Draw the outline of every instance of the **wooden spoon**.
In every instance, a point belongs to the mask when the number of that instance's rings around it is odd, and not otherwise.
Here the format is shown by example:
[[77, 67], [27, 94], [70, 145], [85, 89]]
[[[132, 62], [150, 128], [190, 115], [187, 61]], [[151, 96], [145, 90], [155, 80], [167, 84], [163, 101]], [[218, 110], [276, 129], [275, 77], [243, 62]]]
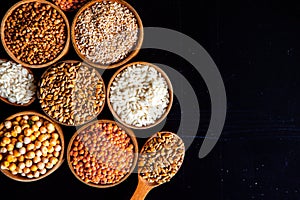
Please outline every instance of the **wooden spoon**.
[[[144, 200], [148, 193], [154, 188], [166, 182], [159, 183], [155, 182], [152, 183], [143, 178], [141, 174], [141, 168], [139, 164], [138, 173], [138, 184], [134, 193], [132, 197], [131, 196], [131, 200]], [[149, 141], [153, 139], [155, 137], [157, 137], [157, 132], [156, 134], [149, 138], [146, 142], [141, 150], [140, 156], [147, 145]], [[183, 162], [184, 157], [185, 155], [185, 151], [180, 152], [180, 156], [182, 156], [182, 160], [180, 164], [176, 165], [178, 166], [176, 170], [177, 170], [176, 173], [178, 172]], [[165, 133], [166, 133], [170, 134], [174, 136], [182, 142], [184, 149], [184, 144], [181, 138], [177, 135], [174, 133], [165, 131], [163, 132], [158, 132], [162, 134]], [[170, 179], [175, 175], [175, 174], [171, 175], [170, 174]], [[179, 156], [179, 153], [178, 154]]]
[[[34, 102], [36, 98], [36, 95], [34, 95], [30, 100], [30, 101], [24, 104], [13, 103], [8, 100], [8, 99], [1, 96], [0, 95], [0, 100], [1, 100], [6, 103], [10, 105], [15, 106], [23, 107], [28, 106]], [[34, 84], [36, 84], [36, 79], [33, 72], [28, 68], [23, 66], [22, 64], [22, 67], [28, 71], [28, 73], [33, 75], [34, 79]], [[0, 61], [8, 62], [10, 60], [4, 59], [0, 59]], [[18, 64], [20, 63], [16, 63], [14, 64]], [[13, 62], [15, 61], [10, 61]]]

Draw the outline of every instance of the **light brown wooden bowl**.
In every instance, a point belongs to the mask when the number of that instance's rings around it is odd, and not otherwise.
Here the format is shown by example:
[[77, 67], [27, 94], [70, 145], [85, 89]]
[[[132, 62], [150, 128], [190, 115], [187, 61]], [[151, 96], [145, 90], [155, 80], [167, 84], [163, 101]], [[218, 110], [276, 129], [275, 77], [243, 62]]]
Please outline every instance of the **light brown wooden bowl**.
[[56, 132], [57, 133], [59, 134], [59, 138], [61, 143], [61, 150], [60, 155], [58, 158], [58, 162], [53, 168], [49, 169], [48, 170], [45, 174], [37, 178], [27, 178], [20, 175], [13, 175], [9, 170], [5, 169], [0, 169], [2, 173], [11, 179], [22, 182], [31, 182], [39, 180], [44, 178], [48, 176], [57, 170], [61, 165], [64, 161], [64, 147], [65, 149], [64, 135], [62, 130], [60, 126], [52, 120], [49, 118], [35, 111], [23, 111], [14, 114], [6, 118], [3, 122], [7, 120], [11, 120], [15, 118], [15, 117], [27, 115], [35, 115], [40, 117], [50, 122], [55, 126]]
[[141, 47], [143, 42], [144, 35], [143, 24], [141, 19], [138, 13], [130, 4], [123, 0], [110, 0], [108, 1], [116, 2], [125, 6], [135, 15], [138, 25], [139, 31], [138, 36], [138, 40], [135, 46], [131, 52], [123, 59], [115, 63], [112, 63], [108, 65], [104, 65], [100, 63], [95, 63], [89, 60], [81, 53], [76, 44], [75, 35], [75, 26], [78, 18], [81, 13], [89, 7], [96, 3], [97, 2], [101, 2], [106, 0], [93, 0], [83, 5], [77, 12], [73, 20], [71, 27], [71, 40], [74, 48], [78, 56], [84, 61], [90, 65], [98, 68], [105, 69], [109, 69], [116, 68], [126, 63], [136, 56], [140, 50]]
[[[70, 43], [70, 27], [68, 19], [65, 14], [59, 7], [52, 3], [48, 1], [44, 0], [21, 0], [23, 1], [19, 1], [12, 6], [5, 14], [2, 20], [1, 25], [1, 41], [5, 50], [10, 57], [16, 62], [21, 64], [26, 67], [33, 68], [42, 68], [47, 67], [52, 64], [56, 62], [66, 55], [69, 49]], [[46, 63], [42, 64], [34, 64], [32, 65], [24, 62], [18, 59], [10, 50], [7, 45], [6, 45], [4, 32], [5, 22], [10, 16], [15, 9], [24, 4], [27, 4], [32, 2], [38, 2], [49, 5], [55, 9], [63, 18], [66, 25], [67, 31], [67, 36], [65, 46], [64, 48], [58, 56], [54, 59]]]
[[[24, 107], [31, 105], [35, 100], [36, 99], [36, 95], [34, 95], [28, 103], [24, 104], [19, 104], [10, 102], [8, 99], [0, 96], [0, 100], [1, 100], [6, 103], [13, 106]], [[31, 74], [33, 75], [35, 84], [36, 84], [37, 80], [36, 82], [36, 78], [34, 74], [30, 68], [22, 66], [23, 67]], [[5, 59], [0, 59], [1, 61], [5, 61], [6, 62], [10, 60]]]
[[[121, 183], [127, 179], [132, 173], [135, 168], [137, 163], [139, 150], [138, 149], [138, 143], [135, 135], [133, 131], [130, 129], [115, 121], [106, 119], [102, 119], [100, 120], [96, 120], [84, 125], [77, 130], [73, 135], [69, 142], [67, 149], [67, 159], [68, 165], [71, 171], [76, 178], [83, 183], [89, 186], [97, 188], [106, 188], [113, 187], [120, 184]], [[78, 135], [85, 129], [90, 126], [97, 123], [110, 123], [116, 125], [126, 132], [127, 134], [131, 139], [131, 141], [134, 146], [134, 156], [135, 156], [130, 170], [119, 182], [112, 184], [108, 184], [104, 185], [102, 184], [88, 183], [83, 180], [77, 175], [72, 166], [72, 164], [70, 158], [70, 152], [74, 141], [77, 136]]]
[[[163, 121], [167, 116], [171, 109], [173, 102], [173, 88], [170, 80], [166, 73], [160, 68], [158, 66], [148, 62], [140, 61], [135, 62], [129, 63], [117, 70], [111, 78], [108, 84], [107, 88], [107, 92], [106, 96], [107, 100], [107, 104], [113, 116], [121, 123], [126, 126], [130, 128], [137, 129], [147, 129], [155, 126]], [[140, 127], [134, 126], [130, 124], [125, 123], [118, 115], [113, 108], [110, 102], [110, 88], [116, 76], [120, 73], [125, 69], [135, 64], [141, 64], [151, 66], [156, 69], [160, 74], [161, 72], [162, 77], [164, 77], [168, 85], [169, 93], [169, 103], [167, 108], [165, 112], [155, 123], [145, 126]]]
[[[45, 70], [41, 76], [41, 77], [37, 85], [37, 97], [38, 101], [40, 99], [40, 95], [39, 91], [41, 82], [43, 78], [47, 78], [46, 77], [47, 72], [51, 69], [51, 67], [59, 65], [61, 63], [77, 63], [79, 62], [85, 66], [92, 68], [92, 67], [78, 60], [63, 60], [54, 64]], [[89, 122], [95, 119], [102, 111], [105, 106], [106, 99], [105, 97], [105, 102], [104, 100], [103, 104], [98, 113], [93, 116], [93, 118], [87, 121], [83, 121], [82, 123], [78, 124], [70, 125], [72, 124], [63, 123], [59, 121], [52, 116], [51, 116], [42, 108], [43, 111], [46, 116], [47, 116], [57, 123], [66, 126], [80, 126]], [[104, 93], [106, 96], [106, 90], [105, 83], [100, 73], [96, 70], [95, 71], [98, 76], [102, 81], [103, 83], [103, 87]]]

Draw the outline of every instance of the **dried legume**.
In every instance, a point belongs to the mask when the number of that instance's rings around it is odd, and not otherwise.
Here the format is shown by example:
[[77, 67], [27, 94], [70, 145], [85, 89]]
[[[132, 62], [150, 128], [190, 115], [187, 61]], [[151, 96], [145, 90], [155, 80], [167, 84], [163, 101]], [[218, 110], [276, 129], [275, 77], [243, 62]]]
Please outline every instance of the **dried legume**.
[[36, 92], [36, 87], [35, 80], [33, 74], [29, 73], [29, 71], [23, 67], [21, 65], [11, 61], [6, 61], [0, 60], [0, 96], [7, 99], [9, 102], [18, 104], [22, 105], [28, 103], [34, 96]]
[[100, 2], [96, 2], [79, 14], [79, 15], [75, 24], [75, 33], [74, 31], [76, 45], [83, 56], [92, 62], [104, 65], [113, 64], [123, 59], [134, 49], [138, 39], [138, 24], [135, 15], [127, 7], [120, 3], [113, 1], [102, 1]]
[[60, 123], [68, 125], [79, 125], [91, 120], [97, 116], [101, 111], [104, 105], [105, 99], [105, 86], [100, 74], [95, 69], [80, 62], [69, 62], [61, 62], [54, 65], [43, 74], [39, 83], [38, 94], [39, 101], [43, 110], [52, 118]]
[[[37, 178], [46, 173], [58, 164], [62, 151], [62, 139], [58, 133], [57, 130], [52, 122], [47, 120], [42, 117], [32, 114], [21, 115], [0, 124], [0, 144], [1, 148], [0, 157], [0, 165], [2, 170], [7, 170], [13, 174], [16, 175], [28, 178]], [[41, 129], [46, 128], [46, 133], [41, 133]], [[33, 126], [37, 126], [37, 130], [34, 130]], [[55, 147], [54, 151], [50, 150]], [[53, 127], [55, 128], [48, 128]]]
[[63, 11], [65, 11], [69, 12], [74, 11], [78, 9], [84, 5], [88, 0], [52, 0], [54, 3], [55, 4], [60, 7]]
[[184, 156], [184, 152], [185, 150], [183, 141], [176, 135], [172, 133], [168, 132], [158, 132], [158, 133], [151, 138], [151, 139], [146, 142], [141, 151], [139, 160], [138, 165], [140, 169], [140, 176], [147, 181], [151, 183], [162, 184], [170, 181], [173, 176], [177, 173], [183, 162]]
[[140, 127], [146, 126], [154, 124], [157, 120], [161, 118], [166, 111], [170, 101], [169, 89], [170, 89], [165, 79], [160, 72], [159, 72], [153, 67], [147, 64], [131, 64], [119, 73], [114, 79], [110, 86], [109, 97], [110, 103], [113, 109], [123, 122], [129, 125]]
[[96, 121], [82, 130], [74, 139], [71, 144], [69, 155], [70, 161], [70, 165], [73, 169], [75, 173], [83, 182], [99, 185], [108, 185], [118, 183], [129, 173], [133, 166], [135, 155], [135, 146], [130, 136], [120, 127], [116, 123]]
[[14, 10], [12, 12], [4, 22], [4, 36], [5, 44], [11, 53], [19, 60], [27, 64], [34, 65], [41, 65], [53, 60], [62, 52], [66, 44], [66, 41], [68, 36], [66, 23], [62, 15], [48, 3], [32, 2], [28, 2], [22, 4]]

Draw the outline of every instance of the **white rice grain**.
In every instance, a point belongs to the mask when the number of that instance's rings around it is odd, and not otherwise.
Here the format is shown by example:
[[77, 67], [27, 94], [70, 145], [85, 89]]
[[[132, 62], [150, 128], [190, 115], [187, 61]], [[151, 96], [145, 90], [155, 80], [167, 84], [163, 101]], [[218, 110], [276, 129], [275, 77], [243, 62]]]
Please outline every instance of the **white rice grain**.
[[5, 61], [1, 60], [0, 63], [0, 96], [4, 98], [5, 98], [12, 103], [16, 103], [22, 105], [27, 103], [32, 99], [35, 94], [36, 88], [33, 75], [31, 74], [19, 64], [15, 63], [11, 61]]

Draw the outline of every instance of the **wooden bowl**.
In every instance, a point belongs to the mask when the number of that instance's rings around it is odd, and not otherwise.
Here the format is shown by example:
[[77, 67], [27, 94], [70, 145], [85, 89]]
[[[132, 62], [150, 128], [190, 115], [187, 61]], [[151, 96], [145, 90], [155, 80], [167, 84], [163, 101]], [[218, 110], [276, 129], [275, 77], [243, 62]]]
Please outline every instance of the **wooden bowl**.
[[[166, 73], [160, 68], [158, 66], [151, 63], [140, 61], [135, 62], [129, 63], [117, 70], [111, 78], [108, 84], [107, 89], [107, 94], [106, 96], [107, 100], [107, 104], [112, 114], [119, 122], [128, 127], [134, 129], [147, 129], [155, 126], [163, 121], [167, 116], [171, 109], [173, 102], [173, 88], [170, 80]], [[121, 118], [116, 112], [113, 108], [110, 101], [110, 90], [115, 78], [124, 70], [129, 67], [137, 64], [147, 65], [156, 69], [162, 76], [166, 81], [168, 86], [169, 96], [169, 103], [166, 110], [162, 116], [152, 124], [148, 124], [150, 125], [140, 127], [125, 123]]]
[[[64, 60], [56, 63], [51, 66], [46, 70], [43, 73], [39, 81], [38, 86], [37, 92], [37, 96], [40, 101], [41, 97], [40, 90], [41, 86], [41, 82], [44, 80], [42, 79], [48, 79], [47, 74], [52, 68], [53, 67], [57, 66], [63, 63], [80, 63], [85, 66], [91, 69], [93, 69], [94, 68], [80, 61], [76, 60]], [[57, 123], [66, 126], [80, 126], [91, 121], [97, 117], [102, 111], [105, 106], [105, 100], [104, 98], [103, 104], [99, 110], [90, 120], [82, 121], [81, 123], [71, 124], [61, 122], [56, 118], [54, 116], [50, 116], [41, 105], [42, 109], [47, 116]], [[106, 90], [105, 83], [100, 73], [96, 70], [95, 69], [96, 74], [98, 77], [103, 83], [103, 89], [105, 96], [106, 94]]]
[[133, 48], [133, 49], [125, 58], [113, 63], [109, 64], [97, 63], [93, 62], [85, 57], [79, 49], [76, 43], [75, 36], [75, 28], [77, 20], [80, 14], [93, 5], [98, 2], [102, 2], [106, 0], [93, 0], [83, 5], [77, 12], [73, 20], [71, 27], [71, 40], [74, 48], [79, 57], [90, 65], [98, 68], [105, 69], [110, 69], [118, 67], [125, 64], [138, 54], [139, 51], [142, 45], [143, 39], [144, 37], [144, 33], [142, 21], [139, 15], [135, 9], [129, 4], [126, 1], [122, 0], [110, 0], [108, 1], [115, 2], [116, 2], [128, 8], [134, 15], [137, 21], [138, 27], [138, 38], [136, 44]]
[[[44, 178], [48, 176], [58, 169], [60, 167], [64, 160], [64, 147], [65, 149], [64, 137], [63, 132], [60, 126], [49, 118], [35, 111], [24, 111], [17, 113], [10, 116], [3, 121], [4, 122], [6, 121], [15, 119], [17, 117], [21, 116], [21, 117], [26, 115], [31, 116], [35, 115], [42, 119], [52, 123], [54, 125], [55, 129], [54, 133], [58, 133], [59, 137], [58, 138], [60, 142], [61, 150], [59, 154], [58, 161], [51, 169], [48, 169], [46, 173], [37, 177], [30, 178], [19, 175], [21, 174], [16, 174], [16, 175], [12, 173], [7, 169], [2, 169], [1, 167], [1, 172], [8, 177], [14, 180], [22, 182], [30, 182], [39, 180]], [[24, 134], [24, 131], [22, 131], [21, 134]], [[3, 135], [0, 134], [0, 139]], [[2, 160], [5, 157], [3, 156]], [[4, 124], [2, 123], [0, 126]], [[3, 130], [3, 128], [0, 129], [1, 130]], [[4, 155], [3, 152], [2, 155]], [[6, 133], [1, 133], [4, 134]]]
[[[52, 64], [56, 62], [66, 55], [69, 49], [70, 43], [70, 27], [68, 19], [65, 14], [59, 7], [52, 3], [48, 1], [44, 0], [21, 0], [23, 1], [19, 1], [12, 6], [5, 14], [2, 20], [1, 25], [1, 41], [5, 50], [10, 57], [16, 62], [21, 64], [26, 67], [33, 68], [42, 68], [47, 67]], [[5, 41], [5, 33], [4, 35], [5, 28], [5, 24], [6, 20], [10, 17], [14, 10], [21, 6], [24, 4], [32, 3], [30, 2], [38, 2], [44, 4], [50, 5], [52, 7], [61, 15], [64, 20], [64, 22], [66, 25], [67, 32], [67, 36], [63, 50], [57, 55], [57, 57], [50, 61], [46, 63], [40, 64], [31, 64], [21, 61], [23, 60], [18, 59], [16, 55], [11, 51]]]
[[[101, 120], [96, 120], [87, 124], [84, 125], [76, 131], [70, 140], [67, 149], [67, 159], [68, 165], [75, 177], [83, 183], [89, 186], [97, 188], [107, 188], [115, 186], [121, 183], [127, 179], [133, 171], [137, 163], [139, 150], [138, 149], [138, 145], [137, 140], [133, 131], [119, 123], [111, 120], [103, 119]], [[79, 134], [85, 129], [98, 123], [102, 124], [111, 123], [112, 125], [116, 125], [123, 130], [124, 130], [131, 140], [131, 144], [133, 144], [133, 148], [134, 158], [130, 169], [128, 173], [121, 179], [117, 182], [112, 184], [98, 184], [91, 182], [86, 182], [78, 176], [78, 175], [74, 169], [72, 164], [71, 157], [70, 153], [74, 143], [74, 141]], [[114, 145], [113, 143], [110, 144]]]
[[[0, 96], [0, 100], [8, 104], [13, 106], [24, 107], [31, 105], [35, 100], [36, 99], [36, 95], [35, 95], [33, 96], [32, 96], [31, 100], [28, 102], [24, 104], [13, 103], [11, 102], [6, 98]], [[23, 66], [21, 66], [25, 69], [32, 75], [33, 75], [34, 79], [34, 84], [36, 84], [36, 78], [34, 74], [31, 69]], [[0, 59], [2, 61], [8, 62], [7, 61], [9, 60], [5, 59]]]

